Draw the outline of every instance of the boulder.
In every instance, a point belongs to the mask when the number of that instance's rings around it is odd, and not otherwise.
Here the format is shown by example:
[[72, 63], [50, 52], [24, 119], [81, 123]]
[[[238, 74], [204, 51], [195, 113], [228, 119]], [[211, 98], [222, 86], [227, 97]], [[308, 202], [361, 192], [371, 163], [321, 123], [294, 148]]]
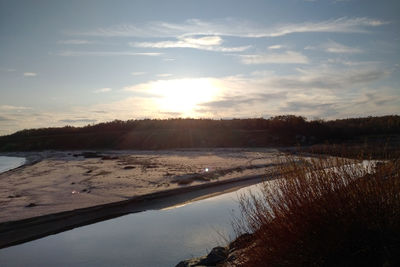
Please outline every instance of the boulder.
[[206, 256], [200, 257], [182, 261], [175, 266], [178, 267], [191, 267], [210, 266], [215, 266], [222, 263], [227, 259], [228, 255], [228, 248], [224, 247], [216, 247], [211, 250], [211, 252]]

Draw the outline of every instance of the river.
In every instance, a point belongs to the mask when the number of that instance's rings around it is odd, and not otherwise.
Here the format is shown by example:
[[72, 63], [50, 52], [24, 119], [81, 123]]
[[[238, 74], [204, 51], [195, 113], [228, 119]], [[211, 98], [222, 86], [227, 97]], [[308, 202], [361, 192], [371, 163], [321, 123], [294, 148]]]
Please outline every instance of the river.
[[234, 214], [238, 215], [239, 211], [238, 196], [252, 190], [256, 190], [258, 186], [255, 185], [243, 188], [237, 191], [193, 202], [183, 206], [172, 207], [161, 210], [152, 210], [131, 214], [85, 226], [15, 246], [0, 250], [0, 266], [175, 266], [179, 261], [189, 258], [204, 255], [217, 245], [226, 245], [226, 238], [233, 238], [234, 234], [231, 223]]

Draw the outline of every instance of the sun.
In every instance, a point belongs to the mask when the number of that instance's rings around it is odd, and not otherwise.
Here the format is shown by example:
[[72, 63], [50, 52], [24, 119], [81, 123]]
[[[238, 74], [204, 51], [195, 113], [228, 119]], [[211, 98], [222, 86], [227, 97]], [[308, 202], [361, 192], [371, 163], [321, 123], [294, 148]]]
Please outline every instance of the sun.
[[220, 90], [213, 81], [211, 78], [186, 78], [184, 79], [180, 79], [162, 80], [158, 81], [151, 86], [150, 92], [158, 96], [159, 96], [156, 100], [157, 109], [163, 112], [178, 113], [186, 117], [195, 116], [197, 109], [201, 108], [199, 104], [212, 101], [216, 98]]

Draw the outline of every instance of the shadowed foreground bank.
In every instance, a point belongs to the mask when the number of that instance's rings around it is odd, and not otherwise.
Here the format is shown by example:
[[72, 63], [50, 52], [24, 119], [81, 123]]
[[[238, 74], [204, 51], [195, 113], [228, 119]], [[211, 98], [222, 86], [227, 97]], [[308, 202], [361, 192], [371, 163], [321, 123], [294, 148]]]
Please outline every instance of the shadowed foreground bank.
[[252, 232], [251, 241], [238, 257], [237, 261], [246, 266], [400, 266], [400, 194], [399, 159], [394, 160], [375, 166], [349, 165], [341, 159], [337, 162], [340, 167], [333, 169], [322, 169], [327, 161], [314, 161], [309, 165], [299, 165], [294, 162], [289, 166], [283, 167], [282, 171], [289, 172], [284, 179], [277, 180], [273, 185], [264, 185], [261, 195], [254, 195], [242, 198], [241, 205], [243, 216], [237, 223], [237, 228], [240, 233]]

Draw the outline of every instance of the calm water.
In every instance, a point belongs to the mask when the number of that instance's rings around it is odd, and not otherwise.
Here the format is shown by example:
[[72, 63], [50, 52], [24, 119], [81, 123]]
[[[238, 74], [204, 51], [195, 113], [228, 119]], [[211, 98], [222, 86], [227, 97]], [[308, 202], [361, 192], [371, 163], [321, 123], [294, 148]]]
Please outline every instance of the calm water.
[[233, 231], [231, 226], [232, 214], [238, 214], [238, 195], [245, 193], [249, 190], [257, 190], [256, 186], [251, 186], [234, 192], [191, 203], [184, 206], [163, 210], [153, 210], [128, 215], [82, 227], [12, 247], [0, 249], [0, 266], [174, 266], [180, 261], [191, 257], [204, 255], [217, 245], [226, 244], [221, 234], [226, 237], [233, 236]]
[[25, 158], [17, 157], [0, 156], [0, 173], [16, 168], [24, 164], [25, 162]]

